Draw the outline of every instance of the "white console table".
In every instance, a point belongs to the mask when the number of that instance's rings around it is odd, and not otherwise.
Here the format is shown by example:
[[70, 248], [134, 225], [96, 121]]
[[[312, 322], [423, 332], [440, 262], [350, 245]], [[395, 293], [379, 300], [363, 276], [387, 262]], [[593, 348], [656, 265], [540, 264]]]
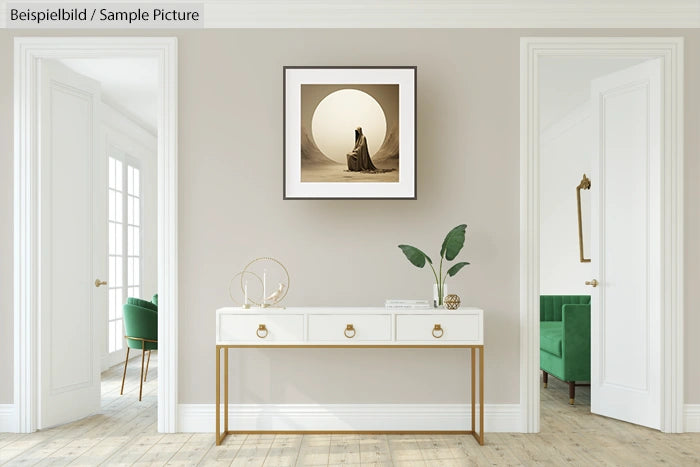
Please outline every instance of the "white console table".
[[[461, 431], [430, 431], [431, 433], [472, 434], [480, 444], [484, 443], [483, 423], [484, 411], [484, 379], [483, 310], [475, 308], [461, 308], [455, 311], [441, 310], [391, 310], [384, 308], [305, 307], [293, 308], [247, 308], [219, 308], [216, 313], [216, 443], [218, 446], [229, 433], [242, 433], [228, 430], [229, 349], [234, 348], [422, 348], [430, 349], [445, 348], [458, 348], [471, 349], [471, 430]], [[222, 349], [224, 368], [224, 402], [223, 433], [221, 429], [221, 360]], [[476, 431], [476, 357], [478, 349], [479, 427]], [[385, 431], [381, 433], [426, 433], [426, 431]], [[244, 433], [270, 433], [266, 431], [248, 431]], [[351, 433], [345, 431], [333, 433]]]

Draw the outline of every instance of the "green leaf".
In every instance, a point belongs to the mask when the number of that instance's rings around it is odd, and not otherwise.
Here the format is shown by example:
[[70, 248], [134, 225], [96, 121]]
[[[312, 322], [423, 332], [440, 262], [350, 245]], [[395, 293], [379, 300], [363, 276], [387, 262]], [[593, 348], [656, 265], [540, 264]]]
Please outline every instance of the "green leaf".
[[447, 274], [451, 277], [452, 277], [458, 273], [463, 267], [470, 264], [471, 263], [465, 262], [459, 262], [461, 263], [454, 264], [447, 272]]
[[414, 265], [420, 268], [424, 267], [426, 260], [432, 265], [432, 260], [424, 253], [420, 250], [412, 246], [408, 245], [397, 245], [403, 252], [409, 261]]
[[450, 261], [455, 258], [464, 246], [465, 238], [465, 231], [467, 226], [465, 223], [454, 228], [448, 233], [443, 242], [440, 254], [441, 256]]

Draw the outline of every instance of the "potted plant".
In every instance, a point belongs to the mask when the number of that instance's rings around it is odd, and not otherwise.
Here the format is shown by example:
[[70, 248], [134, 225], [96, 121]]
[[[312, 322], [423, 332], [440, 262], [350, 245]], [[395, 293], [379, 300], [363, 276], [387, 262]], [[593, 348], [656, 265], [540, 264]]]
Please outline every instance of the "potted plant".
[[471, 263], [465, 262], [461, 262], [453, 264], [443, 276], [443, 264], [444, 260], [450, 261], [454, 260], [464, 246], [465, 238], [466, 224], [462, 224], [449, 231], [444, 240], [440, 252], [440, 260], [438, 272], [434, 267], [431, 258], [419, 249], [409, 245], [398, 245], [410, 262], [418, 268], [423, 268], [427, 262], [430, 266], [434, 275], [437, 292], [438, 305], [443, 306], [445, 282], [446, 278], [455, 276], [462, 268]]

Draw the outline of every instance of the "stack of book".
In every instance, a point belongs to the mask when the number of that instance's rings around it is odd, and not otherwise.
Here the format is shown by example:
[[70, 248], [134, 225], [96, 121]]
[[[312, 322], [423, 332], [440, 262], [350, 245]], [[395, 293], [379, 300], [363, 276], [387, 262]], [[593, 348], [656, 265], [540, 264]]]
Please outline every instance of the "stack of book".
[[430, 302], [427, 300], [410, 300], [388, 299], [385, 303], [386, 309], [426, 309], [431, 308]]

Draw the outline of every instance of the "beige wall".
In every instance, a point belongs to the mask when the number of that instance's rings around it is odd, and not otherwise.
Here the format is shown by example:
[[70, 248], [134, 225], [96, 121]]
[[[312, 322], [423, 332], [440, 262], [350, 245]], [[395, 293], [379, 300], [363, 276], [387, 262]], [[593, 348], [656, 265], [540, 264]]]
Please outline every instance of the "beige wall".
[[[395, 246], [400, 242], [414, 244], [435, 255], [446, 230], [463, 221], [469, 225], [463, 257], [473, 263], [450, 282], [450, 290], [459, 294], [465, 303], [486, 309], [486, 403], [518, 403], [519, 372], [519, 37], [525, 35], [563, 35], [592, 34], [584, 31], [457, 30], [238, 30], [179, 32], [180, 269], [180, 403], [212, 403], [214, 391], [214, 309], [230, 304], [227, 288], [229, 279], [251, 258], [268, 254], [285, 262], [292, 276], [288, 305], [380, 305], [386, 297], [429, 298], [431, 291], [431, 275], [410, 265]], [[418, 201], [282, 201], [282, 69], [283, 65], [418, 65]], [[466, 358], [457, 350], [342, 350], [325, 351], [307, 350], [253, 350], [233, 352], [232, 401], [265, 403], [418, 402], [463, 402], [467, 397]], [[698, 83], [700, 79], [700, 33], [677, 31], [626, 31], [594, 31], [598, 35], [686, 35], [686, 234], [691, 240], [700, 236], [698, 177]], [[700, 319], [693, 304], [697, 303], [700, 251], [696, 242], [688, 241], [686, 252], [686, 403], [700, 403], [700, 362], [700, 342], [692, 338], [700, 329]], [[11, 217], [11, 66], [11, 34], [3, 30], [0, 39], [0, 72], [0, 215]], [[11, 323], [11, 269], [11, 230], [0, 225], [0, 316], [3, 332]], [[11, 351], [0, 352], [0, 403], [11, 401]]]

